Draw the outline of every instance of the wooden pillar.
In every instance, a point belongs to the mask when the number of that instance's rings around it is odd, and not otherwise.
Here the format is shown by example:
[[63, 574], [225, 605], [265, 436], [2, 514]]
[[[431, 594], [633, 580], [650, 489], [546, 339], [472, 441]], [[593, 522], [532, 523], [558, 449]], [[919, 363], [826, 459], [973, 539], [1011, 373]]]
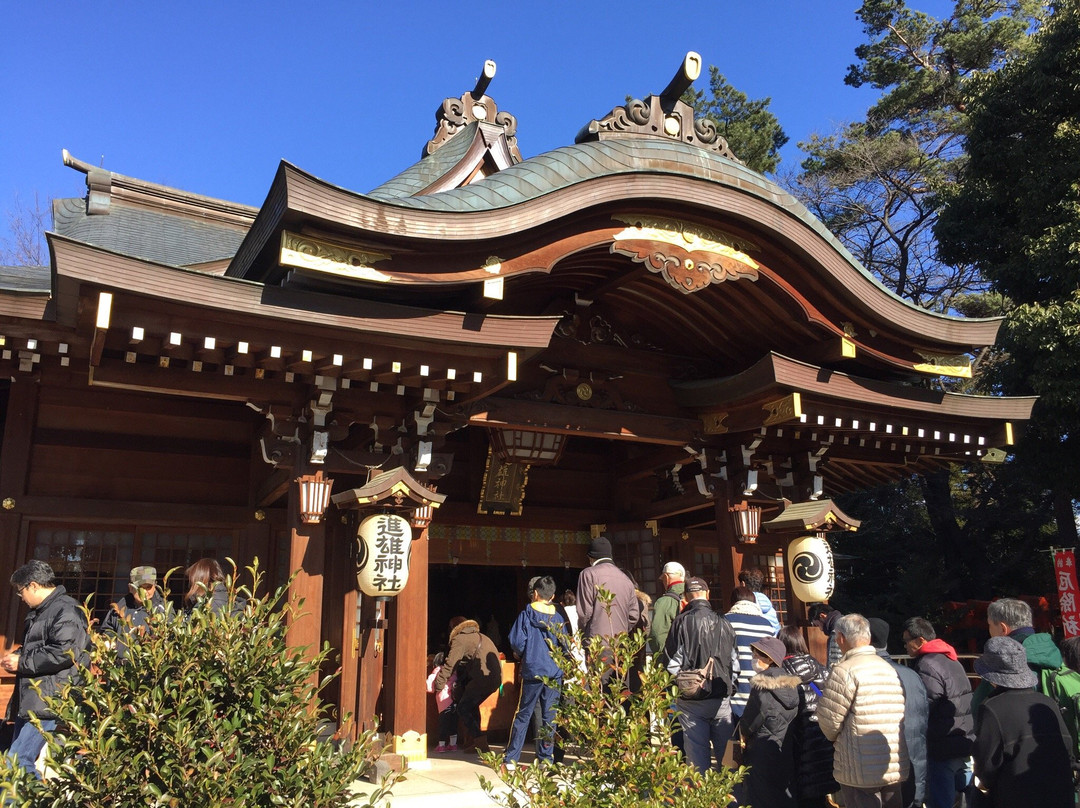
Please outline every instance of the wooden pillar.
[[424, 528], [412, 542], [409, 579], [405, 589], [391, 601], [388, 611], [389, 619], [387, 642], [389, 659], [387, 706], [389, 722], [394, 738], [394, 751], [413, 761], [426, 759], [427, 753], [426, 714], [427, 706], [427, 695], [422, 685], [427, 676], [428, 554], [428, 529]]
[[356, 660], [357, 670], [356, 686], [357, 690], [356, 725], [359, 731], [377, 730], [380, 725], [380, 699], [383, 690], [384, 668], [386, 657], [385, 648], [376, 647], [376, 637], [373, 628], [376, 612], [374, 598], [358, 595], [360, 599], [360, 609], [361, 631], [360, 644]]
[[6, 606], [6, 617], [0, 624], [0, 640], [6, 648], [17, 640], [21, 627], [17, 619], [21, 603], [14, 591], [7, 583], [11, 575], [24, 559], [20, 556], [22, 523], [21, 502], [27, 492], [30, 461], [40, 386], [38, 376], [19, 374], [10, 386], [6, 421], [4, 425], [0, 467], [0, 500], [12, 500], [14, 508], [0, 510], [0, 602]]
[[[286, 634], [288, 645], [292, 648], [304, 648], [306, 657], [314, 657], [321, 645], [322, 606], [323, 600], [326, 530], [322, 523], [301, 523], [299, 511], [299, 492], [297, 484], [291, 484], [289, 492], [290, 546], [290, 568], [296, 575], [289, 590], [289, 602], [294, 605], [303, 602], [296, 614], [290, 619]], [[311, 680], [316, 684], [320, 674], [315, 673]]]
[[709, 583], [717, 590], [718, 597], [714, 595], [714, 599], [719, 600], [727, 607], [734, 587], [738, 585], [737, 577], [742, 568], [743, 560], [742, 549], [737, 538], [729, 509], [732, 504], [732, 488], [730, 482], [717, 488], [716, 503], [716, 526], [719, 560], [723, 580]]

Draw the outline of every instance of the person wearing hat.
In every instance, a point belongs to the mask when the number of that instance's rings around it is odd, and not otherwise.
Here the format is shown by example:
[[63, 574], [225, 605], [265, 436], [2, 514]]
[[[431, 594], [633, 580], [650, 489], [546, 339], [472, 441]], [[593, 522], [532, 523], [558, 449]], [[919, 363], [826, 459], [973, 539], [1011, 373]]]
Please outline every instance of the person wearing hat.
[[[580, 573], [577, 588], [577, 607], [584, 645], [588, 650], [589, 640], [594, 637], [608, 638], [629, 632], [640, 620], [641, 608], [634, 581], [613, 563], [611, 543], [606, 537], [600, 536], [591, 540], [587, 554], [591, 565]], [[610, 604], [600, 602], [597, 595], [601, 588], [615, 596]], [[605, 676], [605, 683], [611, 674], [610, 670]], [[605, 645], [605, 654], [611, 650]]]
[[709, 586], [702, 578], [692, 576], [686, 579], [684, 593], [685, 606], [672, 622], [661, 660], [670, 674], [675, 675], [711, 668], [711, 673], [701, 691], [691, 696], [680, 693], [675, 704], [683, 734], [683, 748], [687, 762], [703, 773], [713, 767], [713, 754], [720, 766], [733, 731], [733, 723], [730, 694], [733, 690], [733, 677], [738, 665], [735, 644], [735, 634], [728, 621], [714, 611], [709, 601]]
[[892, 659], [887, 650], [890, 628], [888, 623], [881, 618], [871, 617], [869, 621], [871, 641], [879, 656], [890, 664], [898, 675], [904, 695], [904, 735], [909, 755], [909, 771], [907, 779], [903, 782], [901, 792], [905, 808], [916, 808], [923, 806], [927, 789], [927, 733], [930, 709], [926, 688], [921, 677], [915, 670]]
[[982, 705], [977, 716], [974, 761], [975, 782], [980, 793], [978, 805], [993, 808], [1036, 806], [1040, 808], [1073, 808], [1075, 799], [1072, 777], [1070, 736], [1056, 702], [1033, 689], [1039, 678], [1029, 667], [1025, 646], [1007, 636], [993, 636], [986, 642], [984, 654], [973, 664], [976, 672], [994, 688]]
[[165, 613], [169, 609], [157, 587], [157, 572], [154, 566], [143, 565], [131, 569], [129, 576], [129, 592], [120, 601], [113, 603], [108, 613], [101, 623], [100, 631], [105, 634], [109, 634], [117, 638], [117, 652], [122, 657], [126, 652], [126, 636], [144, 631], [151, 613]]
[[678, 561], [669, 561], [664, 565], [659, 579], [665, 591], [654, 603], [650, 629], [649, 648], [652, 653], [659, 653], [664, 647], [671, 624], [680, 611], [684, 590], [685, 568]]
[[743, 746], [742, 765], [749, 766], [750, 771], [737, 789], [740, 804], [778, 808], [796, 808], [795, 767], [793, 722], [798, 714], [800, 678], [787, 672], [782, 665], [787, 652], [783, 641], [774, 637], [765, 637], [752, 642], [750, 646], [756, 674], [751, 681], [751, 692], [738, 726]]

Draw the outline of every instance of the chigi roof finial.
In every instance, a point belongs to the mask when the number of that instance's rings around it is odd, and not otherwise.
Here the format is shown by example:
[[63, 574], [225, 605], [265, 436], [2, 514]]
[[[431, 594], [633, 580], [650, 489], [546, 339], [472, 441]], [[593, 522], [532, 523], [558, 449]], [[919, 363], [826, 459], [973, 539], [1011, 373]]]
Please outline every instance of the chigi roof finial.
[[500, 126], [504, 129], [508, 147], [515, 160], [520, 161], [522, 157], [518, 148], [516, 138], [517, 121], [515, 116], [506, 112], [500, 112], [494, 102], [486, 93], [488, 87], [496, 71], [496, 62], [487, 59], [472, 92], [466, 92], [459, 98], [451, 97], [444, 100], [436, 113], [436, 126], [434, 136], [426, 145], [423, 153], [425, 157], [433, 153], [467, 125], [475, 121]]

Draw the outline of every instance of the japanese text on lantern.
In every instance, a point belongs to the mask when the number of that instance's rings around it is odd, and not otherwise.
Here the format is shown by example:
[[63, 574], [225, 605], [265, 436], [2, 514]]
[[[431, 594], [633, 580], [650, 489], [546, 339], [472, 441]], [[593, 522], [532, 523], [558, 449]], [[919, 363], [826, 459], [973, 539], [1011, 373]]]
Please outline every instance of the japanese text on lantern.
[[1064, 633], [1066, 637], [1073, 637], [1080, 636], [1080, 600], [1078, 594], [1075, 555], [1074, 550], [1056, 550], [1054, 554], [1055, 575], [1057, 583], [1061, 616]]
[[373, 585], [384, 592], [399, 592], [404, 584], [401, 574], [405, 564], [405, 530], [407, 523], [399, 517], [388, 515], [377, 517], [374, 538], [375, 551], [373, 559]]

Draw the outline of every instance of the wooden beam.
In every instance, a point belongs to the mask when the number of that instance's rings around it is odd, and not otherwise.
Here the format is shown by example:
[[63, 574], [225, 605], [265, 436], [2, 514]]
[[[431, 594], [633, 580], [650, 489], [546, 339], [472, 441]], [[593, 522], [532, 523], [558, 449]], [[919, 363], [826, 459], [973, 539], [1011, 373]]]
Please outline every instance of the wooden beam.
[[673, 497], [655, 502], [644, 503], [631, 511], [631, 519], [644, 521], [663, 519], [686, 513], [707, 509], [712, 509], [716, 506], [713, 499], [704, 497], [695, 489]]
[[524, 429], [534, 431], [578, 435], [617, 440], [625, 440], [653, 444], [682, 446], [693, 442], [700, 435], [701, 425], [697, 419], [689, 419], [565, 406], [553, 404], [494, 398], [489, 398], [473, 405], [468, 416], [468, 424], [477, 426]]
[[667, 470], [676, 465], [682, 466], [696, 461], [697, 455], [689, 453], [683, 448], [664, 448], [619, 464], [619, 472], [616, 484], [621, 485], [646, 478], [658, 471]]

